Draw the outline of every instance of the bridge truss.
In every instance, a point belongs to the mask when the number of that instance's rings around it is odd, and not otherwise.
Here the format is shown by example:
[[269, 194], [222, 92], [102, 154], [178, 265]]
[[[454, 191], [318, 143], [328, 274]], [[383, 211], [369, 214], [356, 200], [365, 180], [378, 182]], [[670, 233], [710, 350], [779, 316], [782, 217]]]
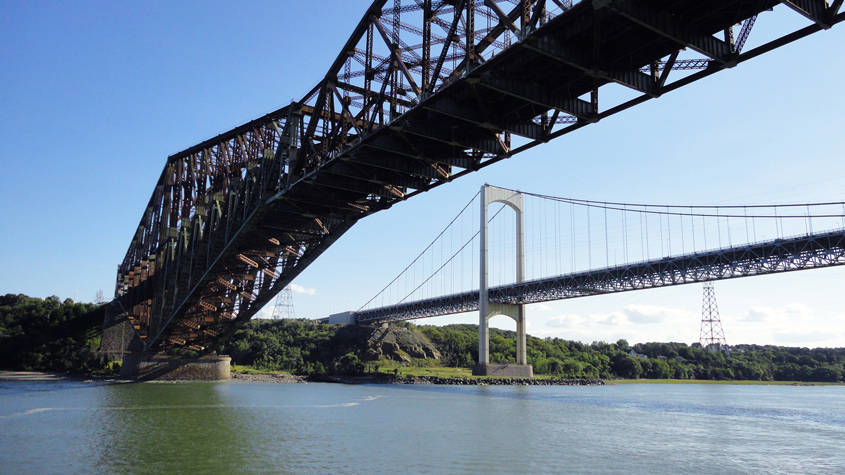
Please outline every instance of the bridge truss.
[[[359, 219], [476, 170], [842, 21], [841, 1], [805, 0], [776, 1], [772, 0], [598, 0], [577, 2], [554, 0], [377, 0], [369, 7], [323, 78], [300, 100], [169, 157], [117, 273], [115, 297], [122, 314], [136, 330], [134, 350], [155, 351], [184, 347], [203, 352], [250, 318]], [[782, 4], [809, 19], [810, 25], [748, 51], [742, 50], [758, 14]], [[617, 104], [599, 104], [599, 90], [614, 83], [635, 91], [637, 97]]]
[[[776, 240], [613, 267], [546, 278], [489, 289], [490, 302], [506, 304], [527, 304], [684, 284], [843, 265], [845, 261], [845, 229], [827, 233]], [[478, 311], [479, 293], [474, 291], [355, 312], [353, 316], [358, 324], [372, 324]]]

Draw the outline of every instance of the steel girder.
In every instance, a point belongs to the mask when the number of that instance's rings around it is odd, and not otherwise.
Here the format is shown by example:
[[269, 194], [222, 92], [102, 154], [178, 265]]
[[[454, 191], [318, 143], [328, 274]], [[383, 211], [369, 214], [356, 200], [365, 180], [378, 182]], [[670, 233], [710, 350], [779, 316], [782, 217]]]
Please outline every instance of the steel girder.
[[[661, 259], [565, 275], [489, 289], [491, 302], [506, 304], [526, 304], [619, 292], [792, 271], [845, 265], [845, 230], [759, 243]], [[474, 291], [357, 312], [354, 315], [357, 322], [366, 324], [422, 318], [474, 311], [478, 310], [478, 291]]]
[[[783, 1], [813, 24], [745, 53], [734, 40], [733, 27], [741, 22], [740, 40], [743, 44], [758, 14], [782, 2], [771, 0], [653, 0], [649, 1], [473, 0], [377, 0], [370, 6], [322, 79], [299, 101], [169, 157], [117, 274], [115, 299], [136, 330], [135, 350], [155, 350], [181, 346], [203, 351], [253, 315], [358, 219], [500, 160], [844, 20], [839, 0], [826, 7], [820, 0]], [[600, 107], [598, 90], [610, 83], [625, 85], [640, 96], [622, 103]], [[705, 68], [672, 81], [671, 70]], [[699, 58], [677, 58], [686, 48], [702, 53]]]

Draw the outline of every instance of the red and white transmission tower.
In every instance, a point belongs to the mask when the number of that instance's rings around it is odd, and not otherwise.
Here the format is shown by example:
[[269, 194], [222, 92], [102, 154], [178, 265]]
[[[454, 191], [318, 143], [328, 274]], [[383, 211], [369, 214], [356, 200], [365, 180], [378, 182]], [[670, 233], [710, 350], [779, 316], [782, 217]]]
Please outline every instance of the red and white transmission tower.
[[700, 343], [703, 348], [712, 345], [726, 346], [727, 345], [723, 329], [721, 323], [718, 308], [715, 297], [714, 283], [710, 282], [706, 282], [703, 287], [702, 316], [700, 330]]

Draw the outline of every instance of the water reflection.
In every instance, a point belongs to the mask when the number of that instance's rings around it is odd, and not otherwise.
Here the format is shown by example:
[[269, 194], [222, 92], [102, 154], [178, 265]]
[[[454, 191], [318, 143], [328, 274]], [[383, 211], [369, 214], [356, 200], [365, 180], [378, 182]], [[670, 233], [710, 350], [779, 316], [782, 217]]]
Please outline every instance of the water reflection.
[[351, 472], [359, 471], [466, 472], [489, 471], [524, 472], [622, 472], [645, 473], [779, 471], [845, 473], [845, 460], [840, 451], [845, 432], [845, 387], [804, 388], [673, 385], [666, 386], [640, 385], [606, 387], [406, 386], [307, 384], [290, 385], [278, 384], [148, 383], [105, 386], [79, 383], [46, 383], [0, 388], [0, 472], [141, 472]]
[[95, 414], [101, 428], [91, 442], [91, 451], [97, 453], [95, 468], [99, 471], [117, 472], [208, 471], [213, 470], [234, 471], [248, 463], [234, 447], [250, 436], [244, 432], [244, 419], [228, 408], [221, 390], [225, 385], [210, 383], [138, 383], [126, 385], [113, 385], [102, 389], [100, 407]]

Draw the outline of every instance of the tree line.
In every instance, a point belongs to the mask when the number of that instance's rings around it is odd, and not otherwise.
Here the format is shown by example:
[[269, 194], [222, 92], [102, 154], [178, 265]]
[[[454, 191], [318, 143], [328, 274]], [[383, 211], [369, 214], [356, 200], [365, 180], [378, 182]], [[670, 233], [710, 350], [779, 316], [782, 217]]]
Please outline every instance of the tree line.
[[107, 360], [99, 354], [101, 332], [100, 327], [103, 320], [102, 307], [88, 303], [79, 303], [69, 299], [62, 301], [54, 295], [44, 299], [18, 294], [7, 294], [0, 297], [0, 368], [15, 370], [54, 371], [91, 374], [107, 371]]
[[[671, 343], [644, 343], [629, 345], [627, 341], [583, 343], [556, 338], [527, 337], [528, 360], [536, 374], [573, 378], [629, 378], [726, 380], [841, 381], [845, 378], [845, 348], [805, 348], [764, 345], [737, 345], [726, 348], [702, 348], [699, 344]], [[102, 320], [102, 306], [53, 297], [44, 299], [8, 294], [0, 297], [0, 368], [18, 370], [48, 370], [90, 374], [108, 371], [108, 362], [98, 351], [101, 336], [96, 327]], [[359, 374], [378, 363], [378, 353], [368, 346], [369, 329], [359, 327], [342, 327], [300, 319], [296, 320], [253, 320], [240, 327], [228, 341], [220, 342], [215, 349], [218, 353], [230, 355], [234, 363], [266, 370], [288, 371], [297, 374]], [[471, 368], [477, 360], [478, 334], [477, 325], [420, 326], [406, 322], [398, 324], [418, 333], [432, 343], [442, 355], [439, 362], [426, 362], [452, 367]], [[490, 358], [493, 363], [513, 363], [515, 356], [515, 332], [490, 328]]]
[[[568, 378], [693, 379], [711, 380], [810, 381], [830, 382], [841, 381], [845, 375], [845, 348], [821, 348], [813, 349], [764, 345], [738, 345], [727, 348], [702, 348], [699, 344], [671, 343], [647, 343], [631, 345], [623, 339], [614, 343], [596, 342], [589, 344], [557, 338], [539, 338], [528, 336], [527, 341], [528, 362], [533, 365], [536, 374]], [[268, 370], [282, 370], [302, 374], [337, 374], [360, 373], [375, 356], [364, 340], [368, 332], [355, 327], [338, 327], [307, 320], [290, 320], [270, 321], [252, 320], [239, 329], [229, 341], [221, 344], [219, 350], [232, 356], [233, 362]], [[440, 364], [444, 366], [471, 368], [478, 358], [478, 331], [476, 325], [419, 326], [405, 322], [398, 324], [418, 332], [434, 344], [441, 354]], [[490, 358], [493, 363], [513, 363], [516, 353], [514, 332], [490, 328]]]
[[[690, 345], [683, 343], [643, 343], [631, 345], [623, 339], [610, 343], [600, 341], [589, 344], [557, 338], [539, 338], [527, 336], [528, 363], [533, 365], [535, 374], [551, 374], [569, 378], [626, 378], [726, 380], [793, 381], [808, 381], [831, 382], [842, 381], [845, 376], [845, 348], [807, 348], [766, 345], [738, 345], [722, 348], [704, 348], [697, 343]], [[422, 326], [416, 328], [430, 339], [441, 352], [443, 363], [450, 366], [470, 366], [477, 358], [477, 325], [449, 325], [444, 327]], [[493, 363], [513, 362], [515, 353], [515, 332], [490, 329], [490, 358]]]

